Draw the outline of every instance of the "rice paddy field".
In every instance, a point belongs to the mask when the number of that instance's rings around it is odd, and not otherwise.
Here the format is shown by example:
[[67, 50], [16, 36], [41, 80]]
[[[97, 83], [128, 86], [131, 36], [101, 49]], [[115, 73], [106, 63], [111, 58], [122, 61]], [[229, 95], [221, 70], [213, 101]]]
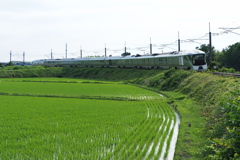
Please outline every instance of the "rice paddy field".
[[177, 118], [171, 106], [168, 105], [165, 98], [157, 93], [131, 85], [113, 82], [94, 81], [77, 79], [51, 78], [24, 78], [20, 79], [0, 79], [0, 147], [0, 160], [11, 159], [94, 159], [173, 159], [174, 149], [172, 144], [176, 130], [176, 126], [178, 126]]

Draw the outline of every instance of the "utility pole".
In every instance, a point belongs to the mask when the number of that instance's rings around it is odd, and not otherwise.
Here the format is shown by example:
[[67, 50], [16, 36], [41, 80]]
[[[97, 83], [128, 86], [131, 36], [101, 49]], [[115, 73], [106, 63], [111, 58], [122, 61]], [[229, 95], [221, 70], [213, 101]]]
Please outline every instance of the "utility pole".
[[82, 58], [82, 49], [80, 45], [80, 58]]
[[125, 43], [125, 48], [124, 53], [126, 53], [126, 40]]
[[12, 56], [12, 51], [10, 51], [10, 63], [12, 60], [11, 61]]
[[53, 55], [52, 50], [51, 48], [51, 59], [53, 59]]
[[211, 36], [210, 25], [210, 21], [209, 24], [209, 55], [210, 65], [212, 61], [212, 41]]
[[150, 38], [150, 55], [152, 55], [152, 48], [151, 37]]
[[105, 42], [105, 57], [107, 57], [107, 53], [106, 44]]
[[23, 50], [23, 66], [25, 63], [25, 52]]
[[178, 33], [178, 52], [180, 52], [180, 41], [179, 30]]
[[67, 42], [66, 44], [66, 60], [67, 58]]

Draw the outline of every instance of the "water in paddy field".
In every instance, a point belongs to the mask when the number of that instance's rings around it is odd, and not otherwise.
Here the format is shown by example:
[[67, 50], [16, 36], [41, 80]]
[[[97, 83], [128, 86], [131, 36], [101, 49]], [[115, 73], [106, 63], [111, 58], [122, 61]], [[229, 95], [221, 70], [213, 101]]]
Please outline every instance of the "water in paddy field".
[[172, 139], [170, 145], [168, 156], [166, 159], [167, 160], [173, 160], [174, 158], [175, 149], [177, 141], [179, 129], [180, 121], [180, 115], [179, 117], [178, 113], [175, 112], [176, 116], [176, 125], [175, 123]]

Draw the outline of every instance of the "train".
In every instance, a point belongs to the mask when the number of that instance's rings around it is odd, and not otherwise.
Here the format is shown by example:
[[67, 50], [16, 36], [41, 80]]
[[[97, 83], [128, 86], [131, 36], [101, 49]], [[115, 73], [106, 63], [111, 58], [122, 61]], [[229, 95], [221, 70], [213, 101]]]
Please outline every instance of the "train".
[[32, 65], [38, 66], [55, 67], [85, 67], [118, 68], [136, 68], [145, 69], [143, 68], [152, 69], [167, 69], [172, 68], [179, 69], [196, 70], [200, 71], [207, 70], [206, 53], [202, 51], [198, 50], [187, 50], [178, 52], [177, 51], [161, 53], [156, 53], [145, 55], [138, 55], [140, 54], [132, 55], [126, 55], [122, 54], [122, 56], [95, 57], [93, 58], [77, 58], [55, 59], [46, 59], [36, 60], [32, 62]]

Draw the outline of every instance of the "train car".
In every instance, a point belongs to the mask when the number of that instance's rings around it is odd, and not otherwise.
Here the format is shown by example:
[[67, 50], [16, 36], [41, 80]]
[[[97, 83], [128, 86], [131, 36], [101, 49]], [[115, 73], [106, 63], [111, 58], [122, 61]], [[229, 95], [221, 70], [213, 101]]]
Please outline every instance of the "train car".
[[36, 60], [32, 61], [31, 65], [32, 64], [34, 66], [40, 66], [44, 65], [44, 61], [46, 60], [42, 59], [40, 60]]
[[149, 55], [138, 55], [130, 56], [108, 57], [85, 58], [54, 59], [40, 60], [33, 61], [33, 65], [43, 65], [49, 67], [101, 67], [122, 68], [144, 68], [155, 69], [153, 68], [160, 69], [167, 69], [173, 67], [177, 69], [188, 69], [199, 70], [199, 71], [203, 70], [207, 70], [206, 58], [206, 54], [202, 51], [198, 50], [192, 50], [190, 51], [171, 52], [163, 53], [156, 53]]

